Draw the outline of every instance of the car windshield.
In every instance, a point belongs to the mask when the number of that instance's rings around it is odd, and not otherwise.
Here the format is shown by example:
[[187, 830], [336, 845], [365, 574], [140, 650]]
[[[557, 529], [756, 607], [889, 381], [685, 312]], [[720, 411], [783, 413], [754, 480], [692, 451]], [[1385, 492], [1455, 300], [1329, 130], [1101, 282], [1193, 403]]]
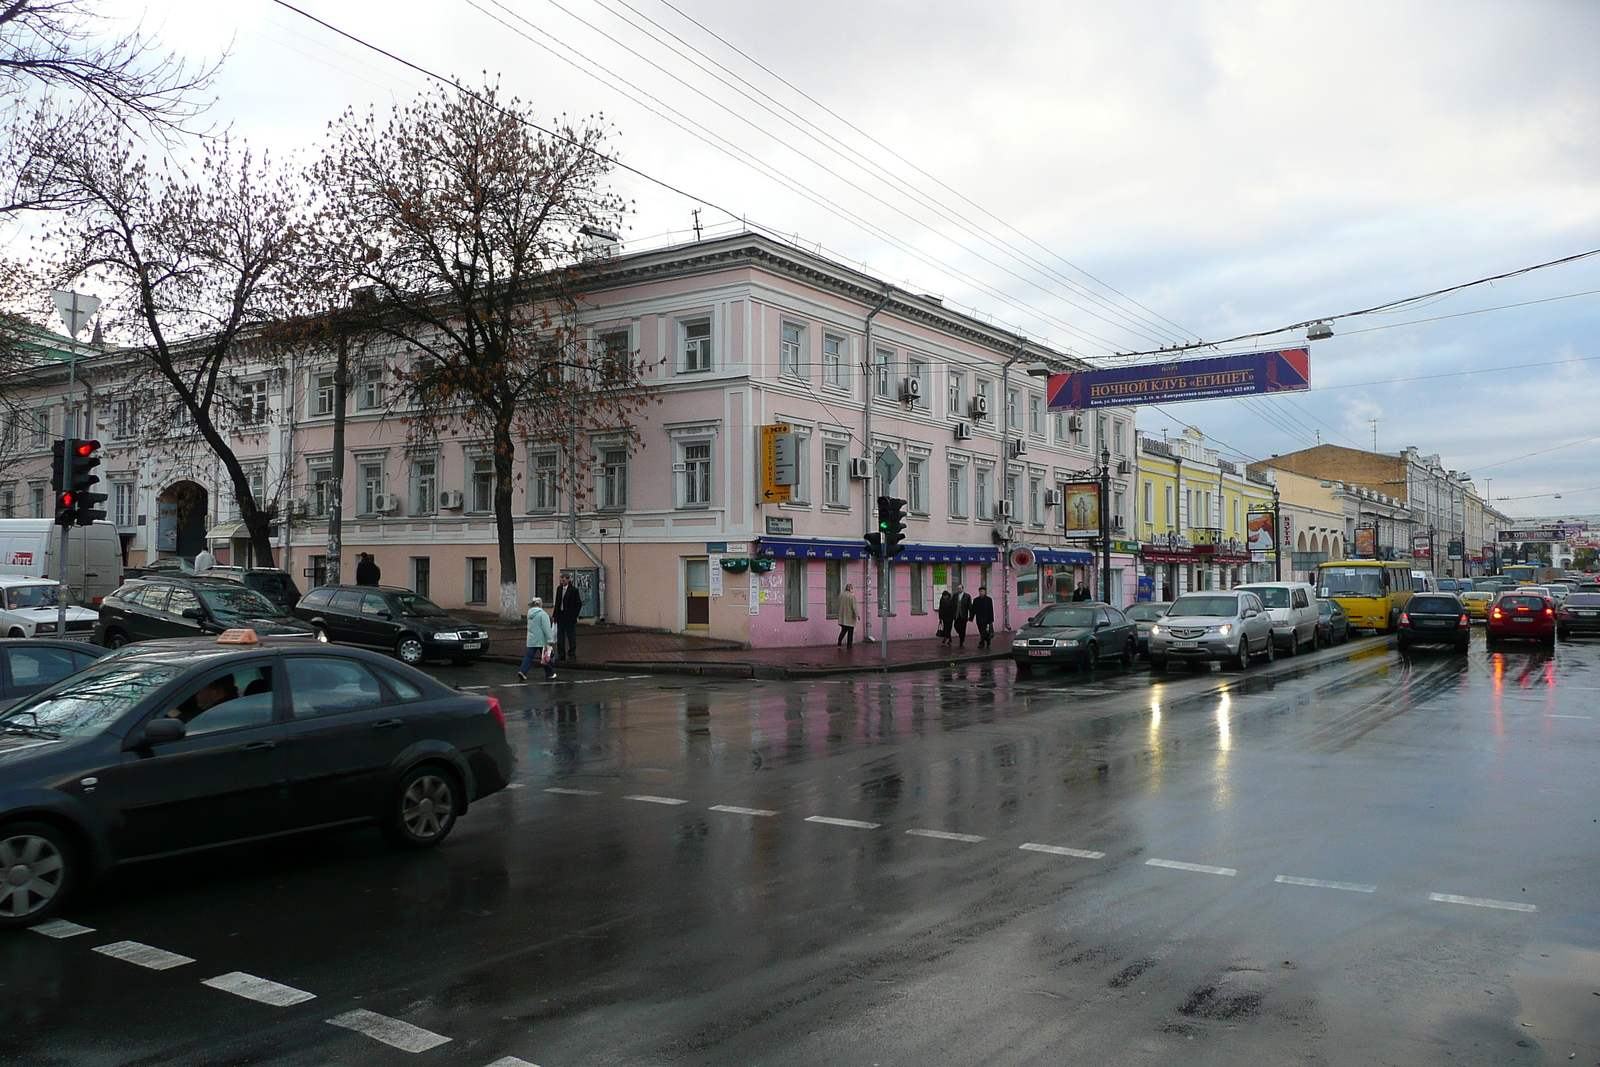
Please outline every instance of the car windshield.
[[[14, 610], [42, 607], [57, 607], [60, 603], [61, 586], [53, 584], [16, 586], [6, 591], [5, 600], [7, 607]], [[72, 603], [69, 595], [67, 602]]]
[[1319, 570], [1319, 583], [1318, 596], [1323, 598], [1337, 596], [1360, 597], [1381, 597], [1383, 593], [1381, 573], [1375, 568], [1348, 567], [1344, 568], [1323, 568]]
[[1413, 597], [1407, 606], [1407, 611], [1411, 613], [1430, 614], [1460, 614], [1460, 603], [1453, 597], [1430, 595], [1418, 595]]
[[1125, 610], [1125, 616], [1135, 621], [1154, 621], [1166, 615], [1168, 608], [1164, 605], [1146, 603], [1132, 606]]
[[1095, 610], [1071, 605], [1058, 605], [1047, 608], [1034, 618], [1031, 625], [1049, 627], [1088, 627], [1093, 625]]
[[1499, 602], [1502, 608], [1514, 610], [1527, 610], [1531, 611], [1542, 610], [1547, 604], [1543, 597], [1523, 595], [1507, 595]]
[[394, 599], [398, 604], [403, 615], [415, 617], [442, 617], [448, 615], [445, 611], [425, 597], [412, 593], [403, 593], [394, 595]]
[[46, 692], [26, 699], [0, 716], [0, 730], [41, 733], [61, 737], [84, 737], [98, 734], [131, 710], [148, 695], [183, 674], [183, 666], [120, 662], [94, 668], [65, 680]]
[[1600, 607], [1600, 594], [1590, 593], [1575, 593], [1566, 597], [1566, 607]]
[[1203, 616], [1232, 617], [1238, 613], [1238, 599], [1233, 596], [1182, 596], [1173, 603], [1170, 614], [1175, 617]]
[[1278, 587], [1264, 587], [1248, 586], [1248, 590], [1254, 593], [1262, 600], [1265, 607], [1270, 609], [1279, 608], [1288, 608], [1290, 604], [1289, 590]]
[[256, 591], [243, 587], [236, 589], [208, 589], [198, 590], [200, 597], [215, 615], [239, 618], [281, 617], [285, 612]]

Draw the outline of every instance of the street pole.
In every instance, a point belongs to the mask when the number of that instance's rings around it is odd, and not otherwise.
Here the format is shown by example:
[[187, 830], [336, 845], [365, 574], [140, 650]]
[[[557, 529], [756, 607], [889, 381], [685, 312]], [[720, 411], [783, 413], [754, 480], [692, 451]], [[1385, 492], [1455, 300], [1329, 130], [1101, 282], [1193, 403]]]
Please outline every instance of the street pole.
[[[875, 523], [874, 492], [876, 457], [872, 441], [872, 416], [876, 387], [876, 374], [873, 361], [873, 320], [890, 302], [893, 290], [890, 286], [875, 307], [866, 315], [864, 323], [864, 349], [860, 365], [863, 371], [864, 404], [863, 423], [863, 451], [869, 466], [868, 476], [864, 486], [863, 505], [866, 523]], [[863, 569], [863, 585], [862, 612], [872, 612], [874, 605], [871, 586], [872, 567], [869, 561]], [[870, 641], [870, 623], [863, 628], [866, 639]], [[885, 641], [887, 634], [887, 625], [885, 621]]]
[[1099, 484], [1099, 533], [1101, 546], [1102, 602], [1111, 604], [1110, 589], [1111, 578], [1110, 571], [1110, 530], [1108, 510], [1110, 495], [1110, 467], [1111, 455], [1108, 447], [1102, 447]]
[[889, 601], [890, 586], [887, 580], [888, 576], [889, 561], [886, 552], [880, 560], [880, 590], [885, 599], [884, 610], [880, 613], [881, 623], [881, 658], [886, 664], [889, 657], [889, 619], [893, 606]]
[[1275, 484], [1273, 488], [1274, 548], [1274, 581], [1282, 581], [1282, 543], [1284, 535], [1281, 520], [1280, 490]]

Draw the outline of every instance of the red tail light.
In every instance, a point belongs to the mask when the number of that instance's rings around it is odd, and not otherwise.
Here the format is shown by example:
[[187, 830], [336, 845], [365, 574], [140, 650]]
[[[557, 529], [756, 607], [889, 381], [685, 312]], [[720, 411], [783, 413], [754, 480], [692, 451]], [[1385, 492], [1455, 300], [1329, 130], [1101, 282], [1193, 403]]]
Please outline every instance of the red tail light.
[[1470, 623], [1469, 618], [1465, 613], [1459, 617], [1458, 628], [1470, 628]]
[[1408, 613], [1402, 612], [1399, 619], [1399, 624], [1402, 626], [1407, 626], [1411, 625], [1409, 618]]
[[1503, 616], [1502, 610], [1498, 607], [1492, 609], [1492, 617], [1496, 619], [1501, 619]]
[[1548, 617], [1554, 615], [1554, 610], [1548, 607], [1544, 610], [1544, 614]]
[[501, 727], [505, 728], [505, 719], [500, 701], [494, 696], [487, 697], [489, 709]]

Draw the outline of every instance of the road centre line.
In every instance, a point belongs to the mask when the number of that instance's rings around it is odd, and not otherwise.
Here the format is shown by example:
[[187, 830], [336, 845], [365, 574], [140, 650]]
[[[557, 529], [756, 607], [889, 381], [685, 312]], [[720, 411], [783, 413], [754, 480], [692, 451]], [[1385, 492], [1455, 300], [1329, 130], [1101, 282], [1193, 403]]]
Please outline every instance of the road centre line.
[[1537, 906], [1515, 902], [1500, 901], [1486, 898], [1469, 897], [1449, 894], [1429, 893], [1428, 898], [1433, 901], [1459, 904], [1529, 913], [1537, 912]]
[[487, 1065], [487, 1067], [536, 1067], [538, 1066], [514, 1056], [508, 1056], [497, 1060], [492, 1063]]
[[687, 804], [688, 800], [650, 795], [627, 795], [621, 798], [627, 800], [659, 804], [668, 805], [680, 805]]
[[1595, 716], [1546, 713], [1544, 717], [1554, 718], [1592, 720]]
[[602, 795], [600, 791], [594, 790], [588, 790], [558, 787], [550, 787], [543, 790], [544, 792], [553, 794], [579, 796], [597, 796]]
[[882, 825], [877, 823], [820, 816], [809, 816], [804, 821], [822, 824], [861, 829], [877, 829]]
[[1019, 850], [1033, 851], [1047, 854], [1089, 859], [1103, 859], [1106, 854], [1098, 851], [1084, 850], [1038, 843], [1025, 843], [1019, 846]]
[[57, 919], [34, 925], [30, 929], [35, 932], [56, 939], [62, 939], [80, 935], [85, 933], [94, 932], [94, 928], [80, 925], [63, 919]]
[[1338, 881], [1331, 881], [1282, 875], [1278, 875], [1274, 882], [1295, 885], [1334, 889], [1374, 894], [1378, 886]]
[[280, 1007], [293, 1006], [316, 998], [314, 994], [239, 971], [235, 971], [203, 980], [201, 984], [257, 1002]]
[[983, 836], [927, 829], [910, 829], [905, 832], [910, 835], [945, 840], [974, 843], [986, 840]]
[[403, 1051], [418, 1053], [426, 1051], [448, 1042], [452, 1039], [402, 1021], [362, 1009], [356, 1009], [325, 1020], [329, 1024], [357, 1032]]
[[724, 805], [712, 805], [709, 810], [727, 813], [763, 817], [774, 817], [780, 813], [774, 810], [748, 808], [744, 807]]
[[1161, 859], [1150, 859], [1146, 861], [1146, 865], [1187, 871], [1225, 876], [1234, 876], [1238, 873], [1236, 869]]
[[153, 970], [166, 970], [193, 963], [194, 959], [134, 941], [121, 941], [95, 947], [92, 951]]

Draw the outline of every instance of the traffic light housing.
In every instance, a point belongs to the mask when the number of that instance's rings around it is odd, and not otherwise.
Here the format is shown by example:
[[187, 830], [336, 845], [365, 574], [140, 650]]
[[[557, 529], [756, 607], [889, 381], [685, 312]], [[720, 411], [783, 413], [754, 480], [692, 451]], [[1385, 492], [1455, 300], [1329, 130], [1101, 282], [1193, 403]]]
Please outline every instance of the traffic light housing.
[[77, 496], [70, 488], [70, 458], [74, 442], [70, 439], [59, 439], [52, 442], [52, 464], [51, 487], [55, 502], [54, 520], [57, 525], [68, 526], [74, 525], [76, 518], [76, 504]]
[[101, 480], [93, 472], [102, 462], [99, 453], [102, 444], [96, 440], [68, 440], [67, 469], [68, 481], [64, 492], [58, 496], [58, 522], [62, 522], [61, 509], [63, 504], [70, 508], [73, 524], [85, 527], [108, 516], [101, 506], [107, 499], [107, 494], [92, 490]]
[[906, 513], [906, 501], [898, 498], [884, 497], [879, 499], [879, 526], [883, 540], [883, 547], [886, 557], [893, 557], [901, 554], [905, 551]]

